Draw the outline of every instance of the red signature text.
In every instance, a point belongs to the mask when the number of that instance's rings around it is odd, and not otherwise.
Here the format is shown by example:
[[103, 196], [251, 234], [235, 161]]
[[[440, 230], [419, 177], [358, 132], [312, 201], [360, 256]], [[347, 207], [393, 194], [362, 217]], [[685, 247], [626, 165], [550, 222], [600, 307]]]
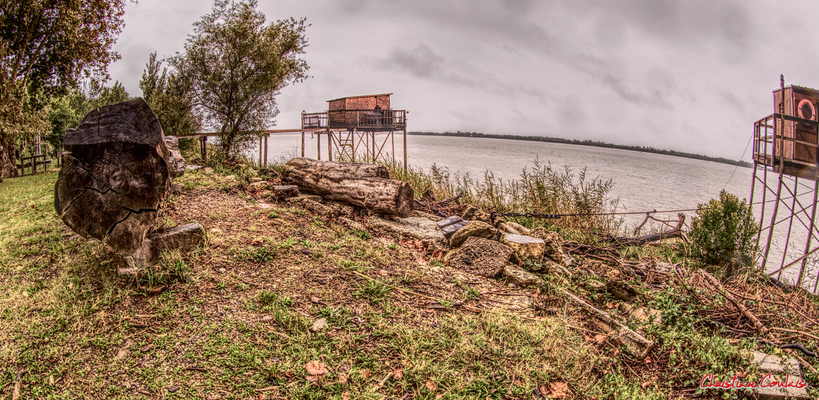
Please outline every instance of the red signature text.
[[724, 380], [715, 379], [713, 374], [707, 374], [702, 379], [700, 383], [700, 388], [731, 389], [749, 389], [772, 388], [796, 388], [800, 389], [806, 387], [807, 383], [803, 380], [795, 380], [791, 381], [789, 373], [783, 381], [778, 381], [775, 376], [768, 374], [763, 377], [760, 381], [744, 381], [736, 376], [730, 379]]

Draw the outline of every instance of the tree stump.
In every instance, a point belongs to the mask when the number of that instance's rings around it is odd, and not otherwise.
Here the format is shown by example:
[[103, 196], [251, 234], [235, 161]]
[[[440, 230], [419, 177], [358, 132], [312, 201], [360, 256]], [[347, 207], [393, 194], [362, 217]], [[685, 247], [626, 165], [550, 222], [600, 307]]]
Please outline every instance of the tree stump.
[[320, 195], [328, 199], [345, 202], [381, 213], [406, 217], [410, 215], [413, 209], [413, 191], [407, 182], [389, 179], [388, 173], [385, 167], [372, 164], [319, 161], [306, 158], [294, 158], [287, 162], [283, 171], [283, 182], [295, 184], [302, 190]]
[[154, 223], [160, 203], [166, 198], [170, 189], [170, 179], [168, 161], [169, 156], [159, 121], [146, 102], [142, 98], [97, 109], [89, 113], [77, 129], [67, 131], [64, 140], [63, 162], [55, 188], [55, 208], [65, 224], [81, 236], [100, 240], [115, 252], [125, 256], [131, 255], [140, 248], [147, 232]]

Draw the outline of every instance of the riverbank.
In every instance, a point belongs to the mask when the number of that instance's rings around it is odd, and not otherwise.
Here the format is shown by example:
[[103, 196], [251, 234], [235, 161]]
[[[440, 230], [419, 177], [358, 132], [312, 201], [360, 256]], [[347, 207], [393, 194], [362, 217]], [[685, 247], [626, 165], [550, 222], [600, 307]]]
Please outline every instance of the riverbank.
[[[60, 222], [53, 211], [53, 188], [56, 172], [7, 180], [0, 184], [0, 310], [0, 396], [96, 398], [368, 398], [425, 399], [638, 398], [655, 399], [684, 398], [694, 394], [717, 399], [726, 391], [698, 387], [707, 375], [750, 382], [764, 377], [750, 359], [752, 349], [790, 357], [786, 351], [756, 341], [754, 326], [713, 290], [684, 256], [681, 241], [599, 251], [563, 246], [574, 258], [571, 278], [540, 274], [541, 283], [525, 289], [504, 280], [473, 275], [446, 265], [441, 256], [409, 240], [394, 239], [370, 227], [352, 228], [335, 215], [316, 214], [295, 204], [273, 202], [249, 190], [235, 172], [199, 169], [177, 179], [183, 190], [170, 198], [160, 216], [158, 228], [198, 221], [208, 232], [208, 246], [191, 254], [166, 254], [159, 265], [133, 278], [116, 275], [120, 261], [110, 256], [101, 244], [77, 237]], [[722, 283], [783, 342], [797, 342], [815, 350], [819, 312], [815, 299], [800, 290], [785, 289], [736, 276]], [[566, 289], [645, 335], [656, 344], [645, 357], [636, 358], [582, 310], [557, 293]], [[636, 289], [636, 297], [625, 300], [606, 288], [615, 281]], [[594, 235], [566, 230], [559, 230], [564, 240], [593, 240]], [[633, 309], [659, 310], [662, 322], [636, 317]], [[815, 374], [804, 372], [811, 387], [819, 383]]]
[[558, 143], [579, 145], [606, 148], [610, 148], [667, 155], [714, 162], [748, 168], [754, 167], [752, 163], [741, 160], [732, 160], [720, 157], [714, 157], [703, 155], [672, 150], [657, 149], [652, 147], [621, 145], [598, 141], [586, 140], [567, 139], [541, 136], [531, 136], [488, 134], [476, 132], [424, 132], [412, 131], [406, 134], [411, 135], [485, 138], [531, 141], [553, 143]]

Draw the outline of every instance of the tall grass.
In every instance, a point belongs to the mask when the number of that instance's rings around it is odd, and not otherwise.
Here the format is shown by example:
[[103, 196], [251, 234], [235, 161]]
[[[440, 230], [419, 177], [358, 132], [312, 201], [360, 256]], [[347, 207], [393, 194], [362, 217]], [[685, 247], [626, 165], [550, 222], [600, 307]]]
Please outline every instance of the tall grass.
[[[524, 167], [518, 179], [506, 181], [497, 177], [490, 171], [485, 171], [482, 179], [474, 179], [468, 174], [451, 176], [448, 169], [433, 164], [429, 172], [411, 166], [405, 171], [399, 162], [393, 160], [383, 164], [388, 168], [391, 178], [408, 182], [418, 197], [430, 189], [439, 200], [463, 193], [460, 200], [488, 211], [522, 213], [551, 214], [572, 214], [555, 220], [548, 220], [550, 224], [566, 228], [612, 232], [616, 232], [623, 221], [611, 215], [599, 215], [614, 212], [619, 199], [611, 198], [610, 191], [614, 185], [613, 180], [596, 177], [589, 180], [585, 167], [576, 172], [569, 167], [555, 168], [549, 163], [544, 164], [535, 159], [531, 168]], [[544, 224], [544, 220], [534, 218], [521, 218], [517, 221], [530, 227]]]

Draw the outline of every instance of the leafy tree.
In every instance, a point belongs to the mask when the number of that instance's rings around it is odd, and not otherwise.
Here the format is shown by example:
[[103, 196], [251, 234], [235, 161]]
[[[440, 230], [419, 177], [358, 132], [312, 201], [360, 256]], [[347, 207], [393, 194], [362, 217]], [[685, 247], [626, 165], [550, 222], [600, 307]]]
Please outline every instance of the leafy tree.
[[174, 136], [198, 133], [201, 129], [201, 118], [194, 108], [194, 98], [192, 92], [192, 84], [190, 78], [179, 74], [174, 71], [169, 72], [167, 67], [162, 67], [163, 62], [156, 59], [156, 52], [149, 55], [149, 61], [142, 75], [139, 85], [143, 93], [143, 97], [156, 114], [163, 129], [165, 135]]
[[16, 175], [13, 147], [17, 140], [29, 137], [36, 132], [48, 131], [49, 122], [41, 111], [53, 94], [65, 94], [68, 88], [75, 87], [81, 78], [107, 79], [107, 65], [120, 56], [111, 49], [123, 25], [122, 18], [125, 0], [0, 0], [0, 178]]
[[118, 80], [111, 86], [104, 86], [93, 80], [86, 83], [84, 91], [74, 89], [62, 96], [56, 96], [52, 98], [47, 108], [47, 117], [51, 127], [50, 131], [44, 136], [44, 140], [50, 144], [55, 153], [60, 150], [65, 133], [69, 129], [77, 128], [84, 117], [93, 109], [130, 100], [132, 99], [125, 88]]
[[288, 19], [265, 25], [265, 15], [256, 10], [257, 1], [239, 2], [216, 0], [212, 12], [194, 24], [194, 33], [185, 43], [185, 54], [175, 56], [171, 63], [181, 75], [188, 77], [191, 81], [196, 106], [201, 111], [206, 126], [220, 132], [221, 150], [226, 154], [238, 153], [247, 148], [257, 133], [273, 124], [278, 111], [276, 107], [275, 96], [281, 88], [292, 82], [299, 82], [306, 78], [307, 62], [298, 56], [303, 53], [307, 43], [305, 36], [305, 20]]
[[692, 255], [711, 265], [717, 265], [726, 267], [726, 275], [731, 276], [738, 267], [752, 267], [756, 253], [755, 240], [759, 227], [755, 222], [751, 207], [743, 200], [742, 202], [734, 195], [722, 190], [718, 200], [713, 199], [707, 204], [700, 204], [693, 220], [690, 234]]

